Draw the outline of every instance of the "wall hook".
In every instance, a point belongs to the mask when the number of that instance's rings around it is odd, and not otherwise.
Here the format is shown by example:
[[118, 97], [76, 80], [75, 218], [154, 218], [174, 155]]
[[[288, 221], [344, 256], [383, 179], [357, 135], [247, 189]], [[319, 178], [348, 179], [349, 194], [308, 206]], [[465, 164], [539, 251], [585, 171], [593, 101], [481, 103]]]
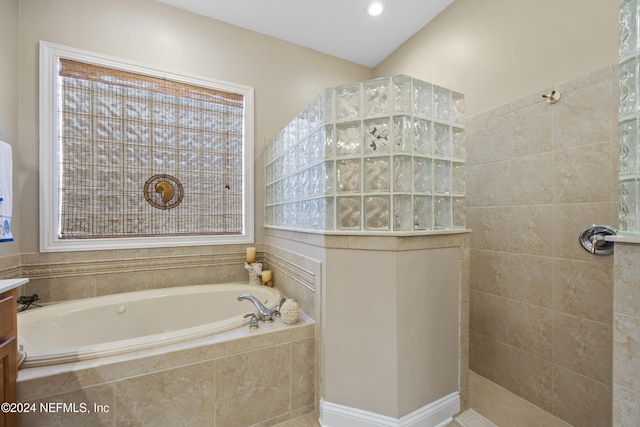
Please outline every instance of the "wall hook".
[[560, 100], [561, 96], [560, 92], [558, 91], [553, 90], [550, 95], [542, 95], [542, 96], [548, 104], [554, 104], [556, 103]]

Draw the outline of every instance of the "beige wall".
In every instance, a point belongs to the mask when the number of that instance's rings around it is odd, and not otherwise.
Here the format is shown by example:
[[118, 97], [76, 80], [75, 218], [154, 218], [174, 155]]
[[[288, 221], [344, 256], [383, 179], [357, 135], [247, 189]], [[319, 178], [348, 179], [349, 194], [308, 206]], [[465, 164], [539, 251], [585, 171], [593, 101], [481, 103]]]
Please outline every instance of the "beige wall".
[[519, 98], [552, 85], [617, 62], [618, 47], [618, 10], [621, 0], [541, 0], [537, 1], [519, 0], [456, 0], [451, 6], [375, 68], [376, 77], [404, 73], [464, 93], [468, 114], [474, 114]]
[[463, 357], [462, 352], [467, 343], [460, 340], [461, 331], [460, 326], [461, 305], [464, 298], [461, 292], [462, 261], [466, 254], [466, 248], [451, 247], [445, 248], [401, 252], [396, 255], [396, 262], [395, 294], [396, 302], [398, 393], [398, 415], [409, 414], [449, 394], [457, 391], [464, 393], [459, 383], [459, 360]]
[[[3, 0], [0, 4], [0, 38], [2, 45], [0, 52], [0, 139], [12, 145], [14, 164], [13, 190], [15, 195], [19, 195], [20, 188], [18, 179], [19, 157], [18, 130], [18, 108], [19, 104], [18, 97], [18, 30], [19, 0]], [[0, 243], [0, 256], [15, 254], [19, 252], [19, 246], [20, 234], [19, 230], [20, 224], [17, 198], [14, 202], [12, 225], [12, 231], [16, 242]]]
[[22, 204], [16, 207], [22, 217], [21, 228], [21, 252], [34, 252], [38, 251], [38, 113], [38, 55], [38, 41], [42, 40], [167, 68], [247, 85], [255, 88], [256, 240], [263, 241], [263, 157], [264, 139], [274, 137], [322, 88], [371, 78], [373, 70], [310, 50], [174, 8], [152, 0], [114, 0], [106, 2], [97, 0], [20, 0], [21, 106], [20, 142], [22, 154]]
[[[325, 261], [326, 269], [323, 325], [325, 358], [325, 369], [323, 397], [327, 401], [400, 419], [398, 408], [397, 319], [398, 311], [396, 293], [396, 269], [394, 252], [341, 249], [328, 250]], [[377, 390], [367, 394], [366, 390]]]
[[[323, 266], [317, 275], [315, 320], [317, 329], [317, 354], [319, 395], [327, 402], [392, 418], [399, 419], [457, 391], [461, 394], [462, 408], [467, 404], [468, 372], [468, 349], [469, 233], [397, 237], [391, 236], [328, 236], [270, 229], [267, 233], [267, 245], [283, 253], [287, 251], [316, 260]], [[331, 410], [322, 410], [321, 415], [331, 416]], [[282, 274], [277, 271], [277, 278], [281, 280]]]
[[11, 144], [12, 146], [17, 147], [18, 129], [18, 116], [17, 112], [18, 102], [18, 15], [19, 0], [7, 0], [0, 3], [0, 38], [3, 42], [3, 47], [0, 51], [0, 93], [3, 93], [0, 97], [0, 139]]

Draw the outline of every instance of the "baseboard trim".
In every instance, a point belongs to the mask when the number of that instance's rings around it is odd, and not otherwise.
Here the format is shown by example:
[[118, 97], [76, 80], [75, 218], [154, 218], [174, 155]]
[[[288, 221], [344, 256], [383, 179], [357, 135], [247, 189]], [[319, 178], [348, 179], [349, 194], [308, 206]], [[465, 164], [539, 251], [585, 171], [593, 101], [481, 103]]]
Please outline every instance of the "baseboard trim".
[[328, 402], [321, 398], [320, 403], [320, 426], [325, 427], [445, 427], [453, 420], [453, 416], [460, 412], [460, 397], [459, 392], [454, 392], [415, 411], [399, 419], [362, 410]]

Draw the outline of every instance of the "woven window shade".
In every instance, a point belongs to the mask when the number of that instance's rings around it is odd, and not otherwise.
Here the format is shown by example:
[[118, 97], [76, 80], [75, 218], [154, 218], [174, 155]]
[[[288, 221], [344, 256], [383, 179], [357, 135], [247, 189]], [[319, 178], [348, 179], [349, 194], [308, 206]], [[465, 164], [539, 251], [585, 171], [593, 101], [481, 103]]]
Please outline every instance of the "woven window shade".
[[[59, 69], [58, 89], [60, 106], [60, 150], [59, 159], [61, 175], [59, 193], [61, 200], [59, 237], [63, 239], [114, 237], [238, 234], [243, 233], [244, 158], [244, 100], [242, 95], [70, 60], [61, 59]], [[145, 182], [159, 173], [173, 177], [182, 184], [183, 200], [172, 209], [158, 209], [145, 200]]]

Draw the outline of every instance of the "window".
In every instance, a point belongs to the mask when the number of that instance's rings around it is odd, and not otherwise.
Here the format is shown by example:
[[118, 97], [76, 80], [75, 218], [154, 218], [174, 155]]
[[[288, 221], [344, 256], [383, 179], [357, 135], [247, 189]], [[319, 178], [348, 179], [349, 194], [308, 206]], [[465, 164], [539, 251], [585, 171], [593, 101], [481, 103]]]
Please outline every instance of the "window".
[[41, 42], [40, 106], [41, 134], [40, 193], [41, 251], [51, 251], [247, 243], [253, 241], [253, 123], [253, 88], [164, 70], [53, 44]]

